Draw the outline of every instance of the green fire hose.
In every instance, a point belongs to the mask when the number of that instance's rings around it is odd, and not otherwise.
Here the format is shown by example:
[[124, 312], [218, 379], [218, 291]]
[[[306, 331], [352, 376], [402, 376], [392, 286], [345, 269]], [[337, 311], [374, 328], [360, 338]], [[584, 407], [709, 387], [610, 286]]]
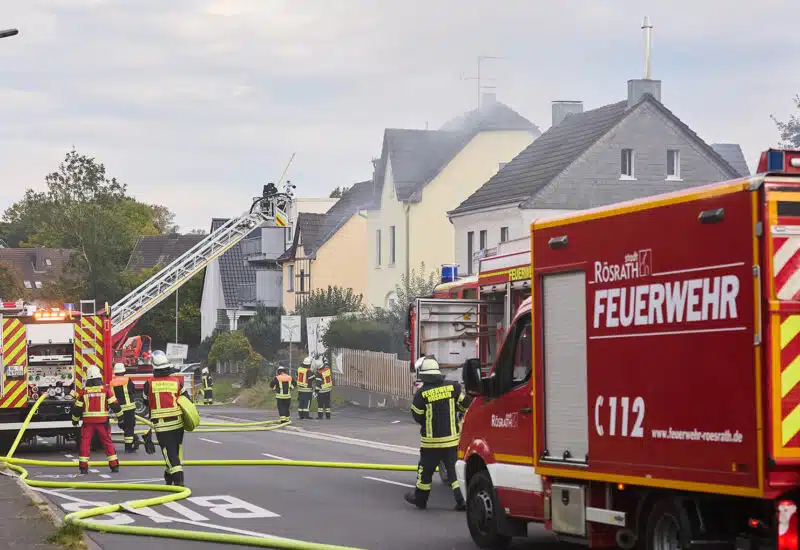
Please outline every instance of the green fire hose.
[[[45, 481], [29, 479], [28, 472], [23, 466], [58, 467], [76, 468], [74, 462], [21, 459], [13, 456], [33, 416], [46, 395], [43, 394], [34, 404], [19, 431], [7, 455], [0, 458], [9, 468], [19, 473], [22, 480], [29, 486], [59, 489], [92, 489], [146, 491], [159, 492], [168, 494], [148, 498], [101, 506], [68, 514], [64, 518], [64, 522], [74, 524], [92, 531], [219, 543], [268, 548], [299, 550], [360, 550], [356, 548], [267, 536], [263, 537], [177, 529], [113, 525], [92, 521], [91, 518], [121, 511], [151, 507], [185, 499], [191, 495], [191, 490], [187, 487], [147, 484]], [[187, 466], [262, 466], [306, 467], [396, 471], [417, 471], [417, 465], [402, 465], [309, 461], [275, 460], [186, 460], [182, 463]], [[277, 429], [288, 424], [272, 420], [257, 422], [239, 423], [200, 423], [210, 428], [193, 430], [197, 432], [230, 431], [264, 431]], [[142, 460], [133, 461], [121, 460], [120, 466], [164, 466], [164, 461]], [[90, 461], [89, 466], [105, 466], [107, 461]], [[151, 424], [146, 419], [137, 417], [142, 423]]]

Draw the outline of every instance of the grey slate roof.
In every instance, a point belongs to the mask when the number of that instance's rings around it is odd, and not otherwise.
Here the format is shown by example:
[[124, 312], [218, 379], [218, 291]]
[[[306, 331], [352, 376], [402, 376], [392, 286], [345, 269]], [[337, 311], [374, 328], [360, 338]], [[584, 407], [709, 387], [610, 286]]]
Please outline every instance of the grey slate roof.
[[302, 244], [306, 257], [311, 256], [316, 249], [319, 237], [325, 222], [326, 214], [300, 212], [298, 215], [292, 245], [276, 260], [281, 261], [294, 259], [296, 256], [296, 251], [299, 244], [299, 240], [302, 236]]
[[374, 185], [375, 201], [374, 205], [379, 204], [386, 171], [387, 161], [391, 163], [392, 176], [398, 200], [407, 201], [438, 175], [441, 170], [480, 132], [509, 130], [528, 131], [537, 137], [541, 133], [537, 126], [526, 119], [504, 104], [496, 101], [494, 104], [471, 111], [446, 123], [438, 130], [385, 129], [381, 157], [377, 166]]
[[[35, 248], [0, 248], [0, 264], [5, 264], [11, 267], [21, 279], [19, 283], [23, 285], [25, 281], [29, 281], [32, 288], [25, 288], [27, 292], [41, 293], [43, 289], [36, 288], [36, 281], [41, 282], [43, 286], [53, 283], [58, 279], [69, 261], [72, 251], [63, 249], [37, 247]], [[17, 300], [20, 296], [6, 296], [1, 298], [8, 300]]]
[[[226, 308], [237, 309], [241, 303], [238, 290], [240, 285], [256, 284], [256, 269], [250, 263], [245, 260], [241, 247], [241, 242], [217, 258], [219, 268], [222, 288]], [[216, 230], [228, 221], [228, 219], [212, 218], [211, 232]], [[257, 229], [250, 235], [256, 233]]]
[[[545, 190], [550, 183], [596, 142], [643, 103], [647, 102], [659, 110], [734, 177], [739, 177], [739, 173], [725, 159], [668, 109], [651, 95], [647, 93], [638, 104], [629, 109], [627, 99], [595, 109], [570, 115], [560, 123], [545, 132], [449, 214], [456, 215], [483, 208], [517, 203], [524, 208], [581, 209], [650, 195], [661, 191], [653, 183], [643, 184], [638, 188], [636, 182], [626, 182], [626, 186], [605, 186], [598, 184], [589, 189], [583, 185], [580, 190], [564, 190], [556, 194]], [[664, 191], [682, 189], [681, 184], [671, 182], [664, 184]]]
[[205, 235], [186, 234], [188, 235], [181, 235], [139, 236], [128, 261], [127, 269], [137, 271], [154, 267], [158, 265], [166, 265], [183, 254], [201, 241]]
[[738, 172], [740, 176], [747, 176], [751, 174], [740, 145], [736, 144], [712, 144], [711, 147], [721, 156]]
[[586, 150], [626, 116], [627, 100], [577, 114], [570, 115], [559, 124], [549, 129], [535, 140], [476, 191], [450, 213], [455, 214], [497, 205], [523, 201], [540, 191], [556, 176], [565, 169]]

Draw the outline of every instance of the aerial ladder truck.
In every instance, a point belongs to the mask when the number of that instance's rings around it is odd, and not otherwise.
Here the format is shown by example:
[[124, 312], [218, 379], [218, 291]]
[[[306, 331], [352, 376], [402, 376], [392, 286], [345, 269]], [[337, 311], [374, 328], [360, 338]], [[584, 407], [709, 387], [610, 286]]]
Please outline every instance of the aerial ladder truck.
[[[55, 308], [40, 309], [22, 302], [0, 302], [0, 423], [0, 448], [9, 446], [33, 403], [45, 392], [48, 397], [42, 402], [26, 432], [27, 438], [56, 436], [58, 445], [75, 439], [76, 433], [71, 423], [70, 411], [76, 392], [82, 388], [86, 368], [94, 364], [102, 369], [106, 383], [111, 379], [113, 368], [113, 347], [142, 316], [169, 296], [195, 275], [259, 227], [288, 227], [287, 210], [291, 200], [293, 187], [288, 183], [280, 193], [274, 185], [265, 185], [261, 196], [254, 199], [249, 210], [225, 223], [149, 279], [145, 281], [113, 305], [98, 309], [95, 300], [81, 300], [78, 311]], [[139, 395], [136, 410], [143, 412], [144, 402]], [[144, 380], [139, 380], [138, 388], [144, 384]]]

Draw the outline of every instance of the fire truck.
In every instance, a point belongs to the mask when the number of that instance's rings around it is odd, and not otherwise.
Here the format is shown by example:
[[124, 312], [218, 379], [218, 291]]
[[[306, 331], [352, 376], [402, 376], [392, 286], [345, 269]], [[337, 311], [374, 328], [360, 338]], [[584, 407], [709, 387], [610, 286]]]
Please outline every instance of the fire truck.
[[768, 150], [761, 155], [757, 175], [532, 222], [528, 271], [529, 293], [518, 307], [488, 370], [480, 348], [463, 365], [464, 389], [474, 398], [465, 416], [458, 451], [457, 474], [467, 502], [467, 526], [479, 548], [505, 548], [514, 537], [525, 537], [528, 523], [537, 523], [563, 540], [593, 547], [656, 550], [714, 547], [757, 549], [798, 550], [798, 505], [800, 501], [800, 151]]
[[[0, 309], [0, 364], [0, 448], [10, 446], [34, 402], [44, 393], [48, 396], [41, 404], [26, 431], [26, 438], [55, 436], [60, 444], [75, 439], [76, 431], [72, 426], [70, 411], [76, 391], [82, 389], [85, 369], [93, 364], [100, 367], [107, 383], [113, 375], [114, 344], [122, 340], [139, 318], [166, 298], [210, 263], [261, 226], [288, 227], [288, 219], [285, 209], [291, 198], [291, 186], [287, 185], [285, 191], [278, 193], [265, 189], [261, 197], [255, 197], [249, 210], [228, 221], [116, 303], [98, 310], [95, 300], [81, 300], [78, 311], [67, 308], [42, 308], [23, 302], [2, 302]], [[138, 389], [137, 410], [140, 414], [147, 410], [140, 392], [145, 382], [153, 374], [133, 374], [134, 382]]]

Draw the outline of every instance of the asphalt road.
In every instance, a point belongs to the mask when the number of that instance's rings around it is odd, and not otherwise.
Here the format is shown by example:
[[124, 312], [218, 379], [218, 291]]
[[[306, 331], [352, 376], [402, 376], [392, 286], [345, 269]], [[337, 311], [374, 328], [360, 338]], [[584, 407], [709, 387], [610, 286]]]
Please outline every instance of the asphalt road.
[[[187, 467], [186, 482], [193, 492], [189, 499], [152, 509], [168, 519], [123, 513], [97, 518], [119, 524], [275, 536], [324, 543], [383, 550], [415, 548], [474, 550], [463, 512], [454, 511], [452, 493], [436, 479], [427, 511], [418, 510], [403, 501], [403, 493], [413, 488], [416, 473], [289, 467]], [[419, 435], [415, 424], [396, 412], [341, 409], [332, 420], [293, 421], [295, 425], [271, 432], [186, 434], [185, 459], [288, 459], [416, 465], [417, 449], [411, 446]], [[144, 492], [45, 490], [42, 495], [66, 512], [96, 505], [153, 496]], [[181, 550], [200, 547], [197, 542], [92, 533], [90, 537], [100, 548], [118, 550]], [[120, 474], [111, 474], [106, 467], [94, 469], [80, 480], [104, 482], [163, 483], [162, 468], [122, 467]], [[230, 407], [203, 408], [202, 415], [209, 420], [262, 419], [275, 414]], [[77, 452], [48, 445], [21, 449], [17, 456], [55, 460], [76, 460]], [[78, 479], [76, 470], [31, 467], [31, 477], [38, 479]], [[514, 548], [542, 548], [542, 542], [554, 548], [559, 545], [537, 527], [528, 529], [534, 537], [518, 543]], [[243, 548], [236, 546], [207, 543], [202, 545], [211, 548]], [[134, 459], [150, 458], [141, 447]], [[103, 452], [93, 452], [93, 459], [100, 460]]]

